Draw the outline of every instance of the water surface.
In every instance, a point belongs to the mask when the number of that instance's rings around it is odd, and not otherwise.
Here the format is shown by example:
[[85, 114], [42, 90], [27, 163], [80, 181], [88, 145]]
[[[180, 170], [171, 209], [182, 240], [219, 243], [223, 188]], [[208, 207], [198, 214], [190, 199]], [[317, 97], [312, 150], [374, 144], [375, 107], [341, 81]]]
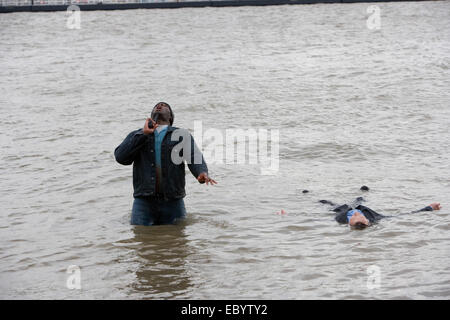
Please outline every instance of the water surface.
[[[290, 6], [81, 12], [81, 30], [68, 30], [64, 13], [16, 13], [0, 15], [0, 178], [0, 244], [0, 298], [20, 299], [355, 299], [448, 299], [450, 295], [450, 217], [449, 123], [450, 115], [450, 5], [447, 1], [412, 3], [377, 3], [381, 11], [381, 30], [367, 29], [367, 4], [325, 4]], [[173, 105], [176, 125], [193, 130], [194, 120], [202, 120], [204, 128], [271, 128], [280, 130], [280, 168], [276, 176], [261, 175], [258, 165], [226, 165], [209, 161], [210, 173], [220, 184], [209, 189], [187, 174], [186, 221], [176, 226], [134, 227], [129, 224], [132, 201], [131, 168], [115, 163], [113, 151], [129, 132], [141, 127], [152, 106], [161, 99]], [[340, 203], [363, 195], [377, 212], [394, 215], [416, 209], [439, 200], [444, 209], [386, 220], [364, 231], [353, 231], [334, 222], [332, 214], [316, 200], [327, 199]], [[69, 290], [66, 286], [69, 265], [81, 267], [81, 290]], [[379, 288], [367, 288], [369, 266], [379, 267], [381, 280]], [[367, 194], [358, 190], [363, 183], [372, 189]], [[283, 208], [287, 215], [275, 215]]]

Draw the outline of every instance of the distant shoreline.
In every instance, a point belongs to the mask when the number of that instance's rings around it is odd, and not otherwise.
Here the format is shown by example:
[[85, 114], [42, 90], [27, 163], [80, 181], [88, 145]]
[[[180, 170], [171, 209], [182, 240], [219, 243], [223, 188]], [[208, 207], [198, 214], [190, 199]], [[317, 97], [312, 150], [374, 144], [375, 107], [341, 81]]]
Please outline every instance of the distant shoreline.
[[[81, 11], [108, 10], [150, 9], [170, 9], [190, 7], [224, 7], [247, 6], [289, 5], [302, 4], [335, 3], [364, 3], [387, 2], [398, 2], [437, 1], [435, 0], [242, 0], [244, 1], [236, 0], [219, 1], [200, 1], [178, 2], [144, 3], [129, 3], [85, 4], [72, 4], [79, 7]], [[69, 5], [26, 5], [22, 6], [0, 6], [0, 13], [25, 12], [39, 12], [62, 11], [66, 11]]]

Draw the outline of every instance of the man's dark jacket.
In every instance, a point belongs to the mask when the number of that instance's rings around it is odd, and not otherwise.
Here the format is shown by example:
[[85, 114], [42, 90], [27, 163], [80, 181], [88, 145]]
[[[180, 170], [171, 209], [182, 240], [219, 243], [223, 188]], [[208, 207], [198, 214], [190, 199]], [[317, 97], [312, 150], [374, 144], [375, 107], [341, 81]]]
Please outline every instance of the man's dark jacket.
[[[185, 159], [191, 172], [197, 178], [203, 172], [208, 173], [208, 169], [201, 152], [196, 145], [192, 136], [187, 130], [177, 128], [177, 127], [168, 126], [166, 134], [161, 144], [162, 189], [160, 193], [166, 200], [179, 199], [185, 197], [185, 165], [183, 160], [179, 165], [173, 162], [171, 157], [172, 151], [177, 152]], [[129, 165], [133, 164], [133, 177], [134, 197], [143, 197], [156, 195], [156, 172], [155, 149], [155, 139], [154, 134], [144, 135], [141, 128], [130, 133], [120, 145], [114, 151], [116, 161], [123, 165]], [[183, 139], [182, 135], [174, 141], [171, 140], [174, 130], [184, 130], [185, 134], [190, 140], [191, 153], [190, 159], [186, 159], [183, 148], [181, 148]], [[195, 164], [194, 160], [194, 156], [197, 151], [201, 163]]]

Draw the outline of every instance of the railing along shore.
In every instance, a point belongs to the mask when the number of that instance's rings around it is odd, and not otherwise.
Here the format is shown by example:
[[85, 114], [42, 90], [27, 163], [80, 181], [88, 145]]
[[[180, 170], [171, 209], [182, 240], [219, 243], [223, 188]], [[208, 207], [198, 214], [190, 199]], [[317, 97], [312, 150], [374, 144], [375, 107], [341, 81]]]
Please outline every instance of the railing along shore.
[[435, 1], [433, 0], [193, 0], [100, 0], [0, 0], [0, 13], [19, 12], [65, 11], [71, 6], [76, 6], [81, 10], [91, 11], [92, 10], [117, 10], [147, 8], [171, 8], [194, 7], [217, 7], [240, 6], [258, 6], [277, 5], [300, 4], [333, 3], [356, 3], [360, 2], [364, 3], [381, 2], [402, 2], [425, 1]]

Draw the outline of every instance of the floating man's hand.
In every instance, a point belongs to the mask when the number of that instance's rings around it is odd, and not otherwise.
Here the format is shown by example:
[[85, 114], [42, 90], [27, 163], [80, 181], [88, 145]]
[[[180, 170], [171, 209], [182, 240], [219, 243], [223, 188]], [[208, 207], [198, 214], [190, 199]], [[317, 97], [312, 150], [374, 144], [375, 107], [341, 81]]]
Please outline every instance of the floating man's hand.
[[440, 210], [441, 208], [441, 207], [440, 203], [433, 203], [429, 205], [434, 209], [432, 210]]
[[207, 186], [209, 184], [213, 185], [218, 183], [217, 182], [209, 177], [207, 173], [205, 172], [204, 172], [200, 174], [197, 179], [199, 182], [200, 183], [202, 184], [206, 182]]

